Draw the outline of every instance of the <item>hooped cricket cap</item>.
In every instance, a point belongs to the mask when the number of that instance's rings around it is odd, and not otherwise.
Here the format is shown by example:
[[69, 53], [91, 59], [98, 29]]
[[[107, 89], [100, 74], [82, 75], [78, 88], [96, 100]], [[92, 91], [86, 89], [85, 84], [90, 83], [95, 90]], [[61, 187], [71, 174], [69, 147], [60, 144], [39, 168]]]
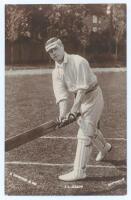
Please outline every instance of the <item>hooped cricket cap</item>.
[[62, 45], [62, 41], [58, 38], [54, 37], [52, 38], [50, 38], [45, 44], [45, 48], [46, 52], [47, 52], [52, 49], [58, 46]]

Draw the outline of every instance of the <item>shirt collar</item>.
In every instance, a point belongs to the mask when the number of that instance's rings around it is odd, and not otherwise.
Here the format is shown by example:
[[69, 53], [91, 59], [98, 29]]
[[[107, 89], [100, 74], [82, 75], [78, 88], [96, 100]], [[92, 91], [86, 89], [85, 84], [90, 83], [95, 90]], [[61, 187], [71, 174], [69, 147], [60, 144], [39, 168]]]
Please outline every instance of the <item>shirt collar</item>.
[[65, 65], [68, 61], [68, 55], [65, 51], [64, 55], [64, 59], [62, 63], [60, 64], [56, 62], [55, 63], [56, 68], [57, 67], [61, 67], [65, 66]]

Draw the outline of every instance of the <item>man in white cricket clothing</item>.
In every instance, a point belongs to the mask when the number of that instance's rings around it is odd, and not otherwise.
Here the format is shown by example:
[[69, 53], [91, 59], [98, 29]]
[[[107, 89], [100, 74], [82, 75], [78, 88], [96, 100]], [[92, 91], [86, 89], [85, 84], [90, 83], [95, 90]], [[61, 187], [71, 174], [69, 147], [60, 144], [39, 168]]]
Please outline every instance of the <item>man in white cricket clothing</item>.
[[[92, 148], [95, 144], [99, 152], [96, 158], [96, 161], [101, 161], [105, 156], [111, 149], [111, 144], [107, 143], [98, 127], [98, 123], [100, 119], [103, 109], [104, 104], [103, 97], [101, 89], [98, 84], [96, 75], [92, 71], [87, 60], [81, 56], [72, 54], [67, 54], [64, 50], [64, 46], [61, 40], [55, 37], [48, 40], [45, 45], [45, 49], [49, 54], [51, 58], [55, 61], [55, 68], [52, 74], [53, 84], [53, 88], [56, 100], [56, 102], [59, 106], [59, 123], [68, 118], [76, 118], [78, 112], [82, 114], [77, 121], [79, 126], [77, 137], [78, 143], [77, 141], [77, 146], [73, 170], [69, 173], [59, 176], [59, 179], [65, 181], [74, 181], [86, 178], [87, 176], [86, 171], [86, 167], [89, 162], [92, 152]], [[75, 95], [74, 102], [72, 107], [69, 113], [67, 113], [68, 98], [69, 92], [74, 93]]]

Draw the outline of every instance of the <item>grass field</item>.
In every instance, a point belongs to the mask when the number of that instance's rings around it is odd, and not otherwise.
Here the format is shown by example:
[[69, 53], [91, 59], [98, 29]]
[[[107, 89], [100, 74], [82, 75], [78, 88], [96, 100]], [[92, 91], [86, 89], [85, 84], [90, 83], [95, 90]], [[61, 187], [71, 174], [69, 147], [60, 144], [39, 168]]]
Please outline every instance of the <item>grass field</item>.
[[[97, 154], [96, 148], [93, 150], [93, 154], [87, 170], [88, 178], [82, 181], [67, 183], [58, 180], [58, 176], [63, 173], [70, 170], [72, 166], [75, 154], [76, 144], [76, 138], [78, 126], [75, 123], [58, 131], [49, 134], [43, 137], [24, 145], [5, 154], [5, 193], [9, 195], [125, 195], [127, 191], [126, 184], [110, 188], [106, 185], [113, 181], [118, 180], [124, 177], [126, 178], [127, 173], [126, 166], [126, 72], [119, 72], [115, 73], [111, 72], [109, 73], [96, 73], [101, 87], [102, 88], [105, 101], [105, 106], [101, 121], [101, 128], [106, 138], [112, 144], [113, 148], [104, 161], [97, 163], [94, 161]], [[29, 75], [17, 76], [6, 76], [6, 99], [5, 97], [6, 111], [5, 121], [6, 127], [5, 136], [7, 138], [23, 132], [39, 125], [49, 120], [56, 118], [58, 114], [58, 109], [55, 105], [55, 101], [52, 88], [51, 75], [35, 75], [27, 76]], [[28, 183], [18, 178], [19, 175], [38, 184], [34, 185], [29, 182]], [[17, 177], [10, 176], [13, 172]], [[70, 106], [72, 102], [72, 95], [70, 101]]]

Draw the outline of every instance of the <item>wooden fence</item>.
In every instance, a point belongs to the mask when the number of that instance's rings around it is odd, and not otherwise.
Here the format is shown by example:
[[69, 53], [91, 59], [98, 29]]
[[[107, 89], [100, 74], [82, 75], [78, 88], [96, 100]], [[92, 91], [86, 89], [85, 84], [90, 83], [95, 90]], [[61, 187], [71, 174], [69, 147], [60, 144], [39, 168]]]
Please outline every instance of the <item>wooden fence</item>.
[[31, 64], [40, 63], [44, 63], [49, 61], [49, 57], [45, 51], [44, 46], [45, 45], [38, 42], [33, 42], [29, 40], [23, 41], [16, 41], [12, 43], [7, 41], [6, 40], [5, 47], [5, 64], [8, 65], [25, 64]]
[[[5, 42], [5, 64], [8, 65], [32, 65], [44, 65], [49, 63], [51, 64], [52, 62], [49, 56], [45, 51], [44, 46], [45, 45], [37, 41], [27, 40], [20, 40], [12, 43], [8, 41]], [[91, 53], [90, 51], [86, 51], [84, 55], [83, 55], [82, 51], [77, 51], [80, 49], [76, 48], [71, 50], [68, 47], [68, 52], [71, 53], [77, 53], [86, 58], [87, 58], [90, 63], [103, 63], [114, 62], [114, 55], [111, 53]], [[119, 48], [121, 51], [119, 55], [118, 60], [124, 63], [125, 65], [126, 61], [126, 45], [123, 47]]]

